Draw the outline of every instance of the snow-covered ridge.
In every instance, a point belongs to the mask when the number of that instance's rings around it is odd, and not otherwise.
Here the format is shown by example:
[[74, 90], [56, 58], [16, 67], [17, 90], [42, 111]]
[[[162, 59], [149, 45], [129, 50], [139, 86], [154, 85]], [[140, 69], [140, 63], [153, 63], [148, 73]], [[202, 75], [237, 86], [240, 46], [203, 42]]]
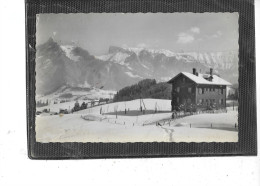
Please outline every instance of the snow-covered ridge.
[[106, 55], [96, 56], [95, 57], [95, 58], [103, 61], [107, 61], [111, 58], [113, 54], [104, 54]]
[[131, 72], [125, 72], [127, 75], [133, 78], [143, 78], [137, 75], [135, 75]]
[[228, 57], [232, 57], [238, 52], [234, 51], [229, 51], [211, 52], [199, 52], [201, 51], [195, 52], [176, 52], [166, 49], [158, 49], [140, 48], [129, 48], [123, 47], [121, 48], [127, 51], [136, 53], [138, 56], [140, 52], [144, 50], [152, 54], [163, 54], [168, 57], [179, 56], [186, 56], [188, 55], [193, 57], [194, 58], [198, 59], [198, 56], [201, 55], [206, 55], [214, 57], [219, 58], [224, 55]]
[[147, 51], [151, 53], [152, 54], [163, 54], [167, 56], [168, 57], [176, 56], [175, 55], [175, 53], [169, 50], [163, 49], [155, 49], [139, 48], [124, 48], [123, 46], [123, 49], [127, 51], [136, 53], [138, 56], [140, 52], [144, 50], [145, 51]]
[[63, 51], [64, 51], [66, 56], [73, 61], [77, 61], [75, 62], [79, 61], [80, 57], [81, 56], [75, 56], [72, 51], [76, 48], [75, 46], [67, 45], [62, 45], [60, 46]]
[[129, 54], [121, 52], [117, 52], [117, 53], [110, 54], [99, 56], [95, 56], [96, 59], [99, 59], [103, 61], [111, 61], [122, 65], [126, 64], [124, 63], [126, 58], [130, 56]]
[[163, 54], [167, 57], [173, 57], [178, 60], [184, 62], [188, 63], [192, 63], [196, 62], [210, 66], [214, 68], [227, 69], [231, 68], [234, 62], [234, 61], [238, 61], [238, 52], [234, 51], [211, 52], [174, 52], [169, 50], [163, 49], [158, 49], [136, 48], [131, 48], [121, 47], [123, 48], [118, 47], [118, 48], [119, 49], [112, 53], [106, 54], [108, 55], [97, 56], [95, 57], [103, 61], [110, 61], [114, 62], [118, 64], [125, 65], [125, 59], [131, 55], [131, 53], [135, 53], [138, 57], [141, 57], [140, 54], [143, 50], [144, 51], [148, 53], [154, 58], [159, 54]]

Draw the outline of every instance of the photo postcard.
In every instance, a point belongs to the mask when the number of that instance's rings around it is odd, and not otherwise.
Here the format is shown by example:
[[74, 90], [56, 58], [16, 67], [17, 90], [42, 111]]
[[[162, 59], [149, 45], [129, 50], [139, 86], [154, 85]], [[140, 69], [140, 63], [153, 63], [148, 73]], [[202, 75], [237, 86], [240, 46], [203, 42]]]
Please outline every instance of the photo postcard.
[[238, 111], [239, 103], [238, 99], [239, 59], [239, 13], [219, 13], [112, 13], [36, 14], [36, 20], [35, 95], [36, 110], [35, 115], [35, 122], [36, 142], [42, 143], [59, 142], [100, 142], [105, 143], [150, 142], [238, 142]]

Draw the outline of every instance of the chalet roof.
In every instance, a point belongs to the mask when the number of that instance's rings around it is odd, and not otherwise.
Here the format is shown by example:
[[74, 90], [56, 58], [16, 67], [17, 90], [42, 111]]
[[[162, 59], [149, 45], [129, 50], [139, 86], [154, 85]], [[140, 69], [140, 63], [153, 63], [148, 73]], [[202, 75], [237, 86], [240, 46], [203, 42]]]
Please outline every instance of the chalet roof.
[[213, 78], [212, 81], [207, 80], [203, 77], [206, 77], [204, 76], [209, 74], [203, 74], [198, 73], [198, 76], [191, 73], [185, 72], [181, 72], [169, 81], [168, 82], [168, 83], [172, 83], [176, 77], [177, 77], [181, 74], [182, 74], [194, 82], [198, 84], [215, 85], [225, 85], [229, 86], [232, 85], [232, 84], [216, 75], [212, 75]]

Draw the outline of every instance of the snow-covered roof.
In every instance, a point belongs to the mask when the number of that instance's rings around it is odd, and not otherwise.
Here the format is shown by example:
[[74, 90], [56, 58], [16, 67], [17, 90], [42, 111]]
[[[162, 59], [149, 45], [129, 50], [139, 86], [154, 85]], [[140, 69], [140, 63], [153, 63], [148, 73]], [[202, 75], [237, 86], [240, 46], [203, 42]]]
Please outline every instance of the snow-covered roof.
[[180, 73], [169, 81], [168, 82], [168, 83], [172, 83], [172, 82], [175, 78], [181, 74], [182, 74], [191, 80], [198, 84], [216, 85], [225, 85], [229, 86], [232, 85], [232, 84], [216, 75], [212, 75], [212, 81], [210, 81], [204, 78], [205, 76], [205, 74], [202, 74], [198, 73], [198, 76], [191, 73], [186, 72], [182, 72]]

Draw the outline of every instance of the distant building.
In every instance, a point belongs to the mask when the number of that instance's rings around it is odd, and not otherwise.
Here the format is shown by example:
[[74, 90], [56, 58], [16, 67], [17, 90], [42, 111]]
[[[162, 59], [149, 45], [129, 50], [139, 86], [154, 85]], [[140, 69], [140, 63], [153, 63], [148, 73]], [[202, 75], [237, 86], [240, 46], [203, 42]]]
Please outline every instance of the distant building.
[[209, 74], [202, 74], [197, 72], [194, 67], [192, 73], [182, 72], [177, 75], [171, 79], [168, 83], [172, 84], [172, 99], [171, 103], [172, 107], [172, 111], [175, 110], [180, 110], [180, 109], [197, 111], [195, 110], [217, 109], [226, 107], [226, 87], [231, 85], [230, 83], [216, 75], [213, 74], [213, 69], [211, 68]]

